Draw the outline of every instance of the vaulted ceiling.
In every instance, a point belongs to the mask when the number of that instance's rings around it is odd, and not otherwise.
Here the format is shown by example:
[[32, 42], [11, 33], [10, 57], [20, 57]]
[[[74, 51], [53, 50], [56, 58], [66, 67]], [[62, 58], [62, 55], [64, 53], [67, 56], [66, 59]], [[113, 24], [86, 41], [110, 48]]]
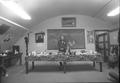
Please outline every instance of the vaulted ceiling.
[[99, 19], [106, 21], [113, 24], [117, 22], [118, 22], [118, 18], [119, 18], [118, 16], [114, 17], [107, 17], [107, 15], [106, 14], [113, 9], [119, 5], [119, 0], [13, 0], [15, 1], [23, 7], [28, 13], [32, 18], [32, 20], [28, 21], [24, 20], [17, 16], [12, 12], [9, 9], [5, 8], [1, 3], [0, 6], [0, 16], [6, 17], [7, 18], [25, 27], [30, 28], [31, 28], [37, 24], [40, 23], [45, 20], [56, 16], [64, 15], [69, 14], [67, 15], [71, 14], [86, 15], [98, 18]]
[[[107, 22], [114, 25], [114, 24], [118, 24], [119, 20], [119, 15], [114, 17], [107, 17], [107, 15], [105, 15], [113, 9], [120, 5], [119, 0], [13, 0], [15, 1], [24, 8], [29, 15], [30, 15], [32, 19], [30, 20], [24, 20], [19, 17], [0, 3], [0, 16], [4, 17], [21, 25], [29, 29], [33, 28], [38, 24], [50, 18], [63, 15], [85, 15], [97, 18]], [[1, 36], [0, 34], [0, 39], [4, 37], [9, 33], [13, 33], [15, 31], [18, 31], [17, 33], [14, 33], [14, 35], [17, 35], [18, 33], [25, 33], [24, 29], [20, 32], [18, 30], [21, 28], [16, 26], [16, 27], [15, 30], [14, 28], [9, 30], [3, 35]], [[0, 19], [0, 24], [5, 23], [9, 24], [8, 23]], [[19, 35], [20, 38], [23, 35]], [[13, 27], [15, 27], [15, 26], [11, 25]], [[18, 38], [18, 36], [15, 37]]]

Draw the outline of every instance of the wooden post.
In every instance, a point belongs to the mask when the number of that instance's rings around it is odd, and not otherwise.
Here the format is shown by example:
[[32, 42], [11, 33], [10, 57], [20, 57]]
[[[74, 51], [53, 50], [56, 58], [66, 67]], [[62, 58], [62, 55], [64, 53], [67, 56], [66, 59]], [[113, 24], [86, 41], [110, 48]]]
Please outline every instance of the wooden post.
[[22, 65], [22, 54], [24, 53], [20, 53], [19, 55], [19, 59], [20, 59], [19, 65]]
[[34, 68], [34, 61], [32, 61], [32, 71]]
[[29, 67], [29, 63], [27, 59], [28, 57], [26, 55], [25, 59], [25, 63], [26, 69], [26, 74], [29, 72], [28, 67]]
[[26, 75], [28, 72], [28, 62], [27, 61], [25, 62], [26, 68]]
[[64, 61], [63, 64], [63, 70], [65, 74], [66, 72], [66, 61]]
[[95, 61], [93, 61], [93, 67], [95, 67]]
[[102, 62], [99, 62], [100, 66], [100, 72], [102, 72]]

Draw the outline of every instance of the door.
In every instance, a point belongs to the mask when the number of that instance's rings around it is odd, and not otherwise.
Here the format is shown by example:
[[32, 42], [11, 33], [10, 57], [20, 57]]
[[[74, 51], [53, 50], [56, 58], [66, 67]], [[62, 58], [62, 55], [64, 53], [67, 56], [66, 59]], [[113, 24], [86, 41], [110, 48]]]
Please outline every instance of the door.
[[109, 36], [108, 32], [105, 33], [96, 35], [96, 51], [100, 53], [104, 56], [104, 62], [107, 62], [108, 61], [108, 57], [110, 52], [108, 51], [110, 50], [109, 47]]

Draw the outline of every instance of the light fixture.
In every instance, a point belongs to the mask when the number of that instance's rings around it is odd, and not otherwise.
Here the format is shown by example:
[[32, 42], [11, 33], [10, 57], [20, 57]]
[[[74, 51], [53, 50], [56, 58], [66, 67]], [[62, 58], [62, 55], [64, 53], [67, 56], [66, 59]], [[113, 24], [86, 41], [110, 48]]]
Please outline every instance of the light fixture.
[[120, 7], [118, 7], [116, 8], [107, 14], [107, 16], [115, 16], [119, 14], [120, 12]]
[[26, 20], [31, 20], [31, 17], [20, 7], [17, 3], [12, 0], [0, 0], [0, 4], [1, 3], [5, 6], [11, 10], [16, 14], [22, 18]]
[[17, 26], [22, 28], [26, 30], [30, 30], [29, 29], [23, 26], [12, 21], [4, 17], [0, 16], [0, 20], [1, 19], [7, 22]]

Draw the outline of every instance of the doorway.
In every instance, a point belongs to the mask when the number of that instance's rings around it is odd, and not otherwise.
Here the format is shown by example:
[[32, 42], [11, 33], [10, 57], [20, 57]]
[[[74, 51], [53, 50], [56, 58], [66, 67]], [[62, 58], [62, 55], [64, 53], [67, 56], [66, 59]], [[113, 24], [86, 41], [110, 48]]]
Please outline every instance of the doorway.
[[104, 62], [107, 62], [108, 61], [108, 57], [110, 54], [110, 43], [109, 34], [109, 30], [95, 30], [95, 48], [97, 52], [101, 53], [104, 57], [103, 60], [104, 58]]

